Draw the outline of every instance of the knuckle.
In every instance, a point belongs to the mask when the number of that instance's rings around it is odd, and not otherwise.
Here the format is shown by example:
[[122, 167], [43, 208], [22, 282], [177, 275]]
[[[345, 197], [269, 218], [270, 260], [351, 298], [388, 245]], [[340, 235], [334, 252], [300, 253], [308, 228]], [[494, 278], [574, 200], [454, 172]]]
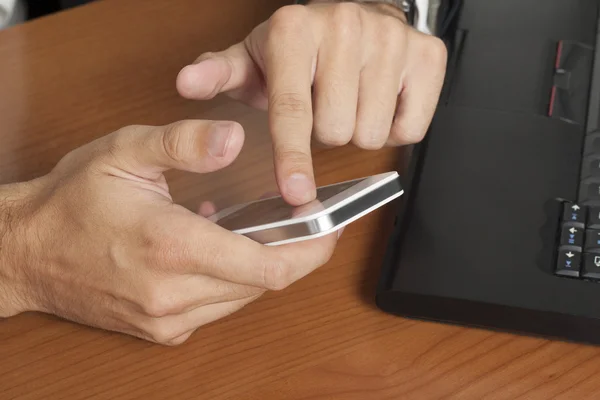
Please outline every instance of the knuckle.
[[297, 5], [288, 5], [280, 8], [274, 12], [269, 21], [269, 26], [271, 33], [275, 35], [284, 34], [289, 34], [306, 28], [305, 22], [308, 15], [308, 11], [305, 6]]
[[327, 146], [332, 146], [334, 147], [343, 146], [349, 143], [352, 138], [352, 128], [344, 129], [339, 129], [339, 128], [333, 131], [326, 129], [319, 129], [317, 132], [316, 137], [319, 142]]
[[351, 2], [345, 2], [334, 5], [332, 13], [332, 26], [341, 34], [348, 38], [353, 37], [360, 34], [362, 27], [363, 17], [365, 10], [360, 4]]
[[384, 146], [386, 137], [382, 137], [378, 132], [372, 131], [366, 130], [368, 131], [361, 132], [352, 138], [353, 144], [362, 149], [369, 150], [379, 150]]
[[129, 139], [133, 137], [138, 137], [144, 134], [150, 127], [146, 125], [137, 125], [128, 125], [121, 128], [106, 137], [108, 139], [108, 143], [115, 143], [121, 145]]
[[165, 290], [163, 288], [160, 284], [155, 283], [150, 285], [146, 288], [146, 292], [143, 297], [144, 297], [142, 308], [145, 315], [152, 318], [161, 318], [173, 314], [177, 314], [181, 308], [174, 300], [173, 296]]
[[309, 270], [313, 271], [323, 266], [328, 263], [331, 259], [334, 253], [335, 249], [335, 245], [331, 244], [326, 246], [321, 246], [318, 251], [315, 255], [312, 261], [312, 268]]
[[352, 136], [348, 135], [349, 136], [343, 135], [345, 136], [319, 136], [318, 139], [319, 142], [326, 146], [333, 147], [339, 147], [347, 145], [350, 141]]
[[378, 22], [378, 25], [381, 32], [379, 36], [383, 42], [384, 45], [392, 46], [396, 46], [405, 36], [406, 32], [406, 26], [400, 21], [396, 17], [388, 15], [383, 15]]
[[191, 136], [186, 134], [190, 129], [189, 122], [185, 121], [180, 121], [166, 126], [162, 138], [162, 144], [164, 152], [169, 158], [178, 163], [183, 161], [187, 158], [186, 156], [189, 151], [194, 148], [192, 143], [188, 143]]
[[153, 321], [147, 333], [151, 338], [152, 340], [159, 344], [166, 345], [170, 345], [180, 334], [174, 329], [172, 325], [160, 319]]
[[329, 116], [323, 116], [319, 115], [316, 119], [314, 126], [314, 132], [315, 138], [321, 143], [328, 146], [343, 146], [349, 143], [355, 130], [355, 114], [347, 114], [343, 117], [339, 118], [333, 118]]
[[118, 157], [118, 155], [122, 150], [124, 146], [124, 137], [132, 132], [135, 132], [137, 128], [134, 126], [129, 126], [120, 129], [112, 134], [106, 137], [105, 147], [104, 151], [108, 157]]
[[445, 69], [446, 64], [447, 60], [447, 50], [446, 46], [440, 38], [433, 36], [429, 37], [426, 37], [426, 40], [423, 46], [420, 46], [421, 52], [420, 57], [424, 65], [428, 65], [436, 69]]
[[125, 149], [135, 143], [149, 127], [141, 125], [130, 125], [121, 128], [81, 148], [77, 149], [77, 153], [81, 155], [87, 155], [88, 160], [92, 162], [103, 162], [123, 159], [122, 154]]
[[131, 124], [133, 125], [128, 125], [121, 128], [116, 131], [116, 136], [131, 134], [135, 134], [144, 130], [148, 128], [149, 127], [145, 125], [141, 125]]
[[276, 291], [281, 291], [288, 287], [292, 282], [291, 270], [289, 269], [287, 263], [280, 259], [266, 261], [263, 265], [263, 285], [267, 290]]
[[404, 124], [400, 123], [397, 123], [393, 130], [392, 135], [393, 138], [396, 142], [406, 144], [415, 144], [420, 142], [424, 139], [426, 131], [425, 129], [421, 129], [417, 127], [408, 127]]
[[190, 338], [191, 334], [192, 333], [188, 334], [184, 334], [174, 338], [167, 342], [165, 345], [173, 347], [178, 346], [183, 344]]
[[311, 157], [307, 154], [299, 150], [291, 148], [280, 146], [276, 146], [274, 153], [274, 158], [277, 165], [285, 164], [298, 166], [301, 165], [307, 165], [311, 163]]
[[312, 114], [310, 106], [306, 100], [298, 93], [288, 92], [272, 95], [271, 104], [272, 112], [274, 117], [284, 117], [288, 118], [290, 117], [299, 119], [311, 116]]

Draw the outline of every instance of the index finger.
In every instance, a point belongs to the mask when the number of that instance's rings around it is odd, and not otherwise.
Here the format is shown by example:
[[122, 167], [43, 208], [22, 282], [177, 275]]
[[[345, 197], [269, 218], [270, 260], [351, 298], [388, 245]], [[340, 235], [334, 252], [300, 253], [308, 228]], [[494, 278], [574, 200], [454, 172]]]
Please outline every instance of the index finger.
[[316, 65], [317, 49], [312, 32], [308, 32], [309, 26], [300, 15], [304, 12], [293, 8], [282, 8], [271, 18], [265, 53], [266, 78], [269, 107], [269, 124], [272, 137], [276, 178], [283, 198], [292, 205], [301, 205], [314, 199], [316, 194], [310, 146], [313, 122], [311, 91], [314, 66]]
[[[277, 246], [266, 246], [238, 234], [229, 231], [182, 207], [171, 213], [166, 213], [155, 220], [160, 228], [150, 227], [151, 232], [159, 230], [166, 233], [167, 238], [159, 237], [156, 250], [161, 256], [154, 260], [184, 273], [206, 275], [226, 281], [272, 290], [281, 290], [326, 263], [332, 255], [338, 238], [337, 233], [307, 241]], [[157, 265], [164, 268], [165, 265]]]

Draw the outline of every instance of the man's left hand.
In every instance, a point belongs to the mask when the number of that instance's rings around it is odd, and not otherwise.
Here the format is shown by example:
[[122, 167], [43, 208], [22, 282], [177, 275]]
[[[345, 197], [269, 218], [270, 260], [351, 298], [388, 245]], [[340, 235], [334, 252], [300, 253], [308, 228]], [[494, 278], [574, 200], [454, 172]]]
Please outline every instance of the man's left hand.
[[370, 149], [416, 143], [423, 138], [433, 116], [443, 82], [447, 57], [445, 45], [436, 37], [421, 33], [407, 24], [402, 10], [382, 4], [335, 3], [313, 1], [309, 6], [292, 5], [281, 8], [268, 20], [255, 28], [245, 40], [221, 52], [202, 54], [193, 64], [182, 69], [176, 82], [179, 94], [190, 99], [205, 100], [223, 92], [258, 109], [269, 109], [269, 123], [273, 142], [277, 183], [284, 198], [292, 205], [301, 205], [314, 199], [316, 194], [311, 155], [311, 137], [328, 146], [341, 146], [351, 142], [361, 148]]

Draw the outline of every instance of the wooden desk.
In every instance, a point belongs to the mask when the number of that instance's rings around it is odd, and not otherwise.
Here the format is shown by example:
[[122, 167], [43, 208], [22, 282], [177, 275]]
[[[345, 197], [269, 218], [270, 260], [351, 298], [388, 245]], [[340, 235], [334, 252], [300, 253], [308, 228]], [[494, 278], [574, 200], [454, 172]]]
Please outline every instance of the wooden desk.
[[[124, 336], [90, 329], [43, 315], [24, 315], [0, 322], [0, 399], [251, 399], [483, 399], [600, 398], [600, 349], [402, 319], [381, 313], [373, 306], [373, 293], [389, 223], [389, 206], [348, 227], [330, 264], [282, 292], [268, 294], [240, 312], [198, 331], [186, 344], [171, 349]], [[172, 173], [168, 176], [177, 201], [193, 208], [203, 199], [214, 199], [220, 207], [250, 199], [274, 187], [265, 115], [220, 97], [210, 102], [188, 102], [177, 96], [174, 84], [178, 70], [205, 50], [218, 50], [238, 40], [287, 0], [222, 0], [177, 0], [107, 0], [0, 33], [0, 183], [24, 180], [47, 172], [66, 152], [116, 128], [134, 123], [161, 124], [189, 117], [238, 119], [247, 130], [247, 144], [239, 160], [227, 170], [206, 176]], [[393, 169], [399, 164], [399, 151], [362, 152], [351, 147], [315, 152], [318, 184], [325, 184]]]

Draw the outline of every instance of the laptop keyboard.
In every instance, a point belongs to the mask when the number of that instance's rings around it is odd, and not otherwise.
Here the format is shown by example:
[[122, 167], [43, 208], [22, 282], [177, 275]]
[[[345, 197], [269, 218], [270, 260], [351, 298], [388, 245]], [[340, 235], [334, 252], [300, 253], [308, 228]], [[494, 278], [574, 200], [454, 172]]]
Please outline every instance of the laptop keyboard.
[[600, 129], [586, 136], [581, 167], [581, 179], [578, 203], [564, 202], [558, 238], [559, 242], [555, 273], [560, 276], [588, 279], [600, 281]]
[[581, 180], [578, 203], [564, 202], [563, 206], [559, 236], [559, 246], [555, 273], [560, 276], [588, 279], [600, 281], [600, 131], [595, 131], [587, 136], [585, 141], [581, 171]]
[[561, 276], [583, 278], [595, 280], [600, 280], [600, 206], [587, 206], [574, 203], [563, 203], [559, 248], [557, 259], [556, 274]]
[[[579, 191], [576, 203], [564, 202], [558, 235], [558, 251], [555, 271], [556, 275], [600, 282], [600, 131], [599, 127], [600, 101], [600, 52], [597, 47], [600, 42], [600, 24], [598, 24], [596, 49], [575, 43], [564, 41], [558, 43], [557, 49], [554, 82], [548, 116], [562, 119], [585, 127], [586, 134], [582, 151], [582, 156]], [[576, 113], [570, 105], [578, 105], [580, 110], [587, 110], [587, 117]], [[576, 83], [569, 80], [575, 74], [581, 81]], [[588, 91], [580, 90], [587, 85]], [[572, 96], [573, 92], [579, 92], [577, 96]]]

